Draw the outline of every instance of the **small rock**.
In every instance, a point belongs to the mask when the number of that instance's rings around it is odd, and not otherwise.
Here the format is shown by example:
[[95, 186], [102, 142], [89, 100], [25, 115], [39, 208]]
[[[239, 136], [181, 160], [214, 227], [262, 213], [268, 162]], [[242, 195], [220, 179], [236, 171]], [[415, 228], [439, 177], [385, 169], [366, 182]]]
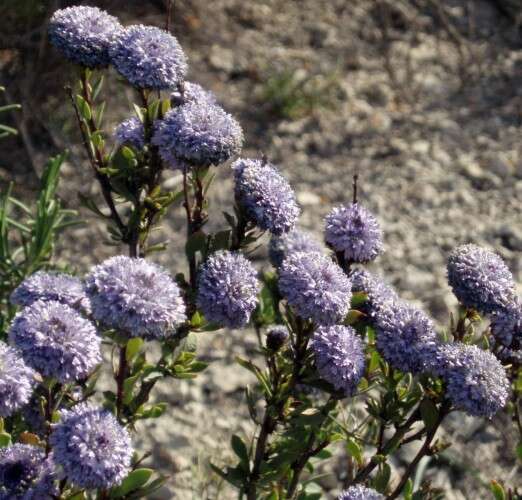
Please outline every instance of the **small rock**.
[[316, 194], [312, 192], [306, 191], [302, 191], [297, 193], [297, 199], [300, 205], [305, 206], [312, 206], [319, 205], [321, 202], [321, 198]]
[[232, 73], [235, 68], [235, 62], [234, 53], [232, 50], [224, 48], [215, 44], [210, 48], [209, 61], [213, 68], [224, 72], [228, 74]]

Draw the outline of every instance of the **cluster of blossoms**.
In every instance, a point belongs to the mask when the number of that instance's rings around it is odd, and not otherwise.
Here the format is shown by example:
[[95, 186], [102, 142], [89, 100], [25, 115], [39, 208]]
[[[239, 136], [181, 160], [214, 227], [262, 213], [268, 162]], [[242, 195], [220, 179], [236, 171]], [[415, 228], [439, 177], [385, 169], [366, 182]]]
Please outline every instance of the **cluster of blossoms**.
[[129, 145], [138, 150], [143, 149], [145, 142], [145, 133], [144, 126], [140, 119], [136, 117], [131, 117], [119, 123], [114, 132], [116, 140], [117, 146]]
[[237, 202], [245, 211], [248, 218], [261, 229], [270, 231], [273, 235], [280, 235], [287, 232], [293, 228], [300, 213], [293, 191], [286, 179], [278, 172], [275, 166], [262, 160], [240, 159], [232, 165], [235, 181], [235, 194]]
[[365, 368], [365, 358], [363, 344], [361, 339], [352, 328], [340, 325], [324, 326], [317, 328], [312, 339], [316, 365], [319, 375], [334, 386], [336, 390], [342, 391], [347, 396], [352, 395], [364, 374]]
[[91, 301], [93, 317], [108, 328], [113, 328], [126, 333], [130, 336], [151, 339], [159, 339], [171, 335], [186, 319], [184, 302], [179, 287], [165, 270], [159, 266], [140, 258], [132, 258], [124, 256], [115, 256], [93, 268], [85, 279], [85, 289]]
[[4, 448], [0, 448], [0, 500], [52, 500], [58, 493], [58, 489], [54, 483], [58, 476], [56, 472], [52, 456], [47, 456], [42, 448], [26, 444], [15, 444]]
[[327, 216], [325, 220], [325, 241], [337, 252], [342, 253], [347, 262], [368, 262], [374, 260], [383, 250], [382, 233], [379, 225], [372, 213], [357, 203], [347, 206], [335, 207]]
[[257, 304], [257, 295], [260, 289], [256, 271], [252, 264], [241, 254], [227, 251], [221, 251], [212, 254], [201, 268], [198, 279], [198, 290], [197, 303], [208, 320], [230, 328], [238, 328], [247, 324], [253, 311]]
[[121, 426], [110, 412], [93, 407], [87, 403], [81, 403], [71, 409], [62, 411], [60, 421], [53, 429], [50, 440], [55, 462], [63, 467], [65, 473], [70, 481], [77, 486], [88, 489], [107, 488], [120, 484], [130, 471], [131, 460], [133, 451], [128, 431]]
[[0, 341], [0, 418], [10, 416], [28, 403], [34, 388], [35, 383], [34, 376], [34, 371], [26, 365], [19, 353], [13, 348]]
[[321, 253], [323, 250], [321, 243], [310, 234], [295, 227], [294, 229], [279, 236], [272, 236], [270, 240], [269, 249], [269, 257], [270, 261], [275, 268], [279, 268], [285, 258], [295, 252], [312, 252]]
[[373, 489], [360, 485], [354, 485], [344, 491], [339, 495], [337, 500], [384, 500], [384, 496], [379, 493]]

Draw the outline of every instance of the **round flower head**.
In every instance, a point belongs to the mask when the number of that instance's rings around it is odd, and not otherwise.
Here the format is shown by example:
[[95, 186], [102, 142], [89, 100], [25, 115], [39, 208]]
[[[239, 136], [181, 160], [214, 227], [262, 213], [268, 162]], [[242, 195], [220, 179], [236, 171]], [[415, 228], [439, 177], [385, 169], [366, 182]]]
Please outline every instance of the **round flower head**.
[[321, 253], [323, 250], [321, 243], [309, 233], [299, 229], [295, 228], [288, 232], [280, 235], [281, 236], [271, 236], [269, 247], [269, 257], [270, 261], [274, 267], [278, 268], [286, 257], [292, 253], [297, 252], [316, 252]]
[[379, 314], [387, 305], [399, 300], [397, 294], [393, 288], [388, 285], [378, 276], [369, 272], [364, 269], [354, 269], [350, 272], [349, 277], [352, 283], [352, 293], [362, 292], [367, 295], [365, 302], [357, 308], [370, 317], [371, 321], [375, 322], [379, 321]]
[[26, 444], [15, 444], [8, 447], [0, 448], [0, 500], [50, 500], [57, 497], [58, 490], [54, 482], [57, 477], [54, 471], [54, 465], [51, 456], [47, 457], [43, 448]]
[[337, 252], [343, 253], [346, 260], [350, 262], [368, 262], [374, 260], [377, 256], [383, 252], [383, 248], [382, 233], [378, 222], [371, 212], [360, 205], [356, 203], [348, 206], [342, 206], [334, 208], [327, 216], [325, 220], [325, 241]]
[[242, 128], [236, 120], [219, 106], [206, 99], [196, 101], [189, 101], [168, 111], [163, 120], [156, 121], [152, 143], [158, 147], [161, 158], [172, 168], [182, 170], [191, 166], [203, 166], [218, 165], [226, 161], [241, 150], [243, 139]]
[[187, 68], [186, 57], [176, 38], [162, 29], [153, 26], [135, 25], [123, 30], [112, 45], [109, 52], [112, 63], [118, 72], [134, 86], [140, 89], [163, 90], [174, 88], [179, 82], [183, 81]]
[[360, 338], [350, 326], [334, 325], [327, 327], [320, 327], [314, 332], [312, 347], [315, 354], [315, 361], [319, 375], [334, 386], [336, 390], [342, 391], [348, 396], [353, 394], [365, 371], [365, 358], [363, 346]]
[[262, 160], [246, 159], [240, 159], [235, 162], [232, 167], [234, 171], [236, 200], [245, 211], [250, 220], [263, 230], [267, 230], [276, 235], [280, 235], [292, 230], [300, 213], [294, 193], [288, 182], [279, 172], [275, 166]]
[[14, 319], [9, 331], [9, 338], [11, 343], [20, 350], [25, 363], [45, 376], [55, 378], [63, 383], [67, 383], [86, 378], [101, 361], [100, 347], [101, 341], [93, 324], [67, 305], [54, 301], [37, 301], [17, 314]]
[[191, 102], [200, 102], [204, 101], [210, 104], [216, 104], [216, 98], [213, 93], [205, 89], [200, 85], [196, 83], [186, 81], [179, 84], [177, 89], [171, 94], [171, 102], [177, 106]]
[[453, 250], [448, 259], [447, 268], [448, 281], [456, 297], [464, 306], [476, 309], [481, 312], [490, 313], [507, 305], [514, 301], [514, 281], [511, 273], [501, 258], [496, 254], [473, 244], [468, 244], [457, 247]]
[[404, 372], [420, 373], [425, 370], [437, 345], [437, 337], [433, 322], [420, 310], [408, 304], [399, 301], [386, 305], [380, 312], [376, 327], [376, 345], [385, 360], [393, 367]]
[[384, 500], [384, 496], [379, 493], [373, 489], [365, 487], [360, 484], [356, 484], [341, 492], [341, 493], [337, 498], [337, 500]]
[[129, 145], [133, 147], [137, 150], [143, 149], [145, 141], [144, 136], [144, 127], [142, 122], [136, 117], [131, 117], [121, 122], [115, 129], [114, 133], [116, 142], [118, 146], [125, 145]]
[[455, 407], [472, 416], [483, 416], [489, 418], [493, 417], [498, 411], [506, 405], [509, 397], [510, 384], [503, 366], [491, 352], [482, 350], [476, 346], [459, 343], [441, 345], [438, 351], [439, 366], [438, 373], [445, 381], [447, 386], [446, 395]]
[[101, 264], [94, 267], [86, 278], [86, 290], [91, 300], [93, 317], [107, 327], [122, 331], [133, 337], [142, 337], [148, 339], [160, 339], [171, 335], [186, 320], [185, 307], [179, 287], [162, 267], [144, 259], [117, 256], [108, 259]]
[[106, 66], [110, 63], [109, 54], [109, 49], [114, 42], [115, 37], [123, 29], [117, 19], [99, 8], [86, 6], [75, 6], [55, 11], [50, 20], [48, 30], [50, 42], [63, 53], [65, 57], [75, 63], [92, 69]]
[[0, 342], [0, 417], [6, 417], [10, 416], [28, 403], [34, 388], [34, 372], [25, 363], [17, 351], [3, 342]]
[[27, 306], [39, 300], [48, 301], [57, 301], [61, 303], [83, 312], [90, 313], [90, 302], [84, 291], [82, 283], [78, 278], [63, 273], [39, 271], [24, 280], [12, 293], [9, 300], [15, 305], [22, 306]]
[[129, 473], [133, 450], [131, 441], [128, 431], [120, 425], [114, 416], [107, 410], [96, 408], [87, 403], [81, 403], [68, 410], [62, 410], [60, 422], [54, 426], [50, 439], [55, 462], [62, 467], [68, 479], [77, 487], [89, 489], [108, 489], [121, 483]]
[[202, 267], [198, 277], [198, 289], [197, 302], [207, 320], [231, 328], [238, 328], [248, 323], [249, 319], [258, 302], [257, 295], [260, 289], [256, 271], [252, 264], [241, 254], [227, 251], [218, 251], [211, 255]]
[[287, 341], [289, 337], [289, 333], [287, 327], [283, 325], [275, 325], [268, 329], [267, 333], [266, 344], [267, 348], [272, 351], [278, 351]]
[[351, 291], [351, 283], [340, 267], [327, 257], [319, 253], [313, 253], [295, 252], [288, 256], [283, 262], [279, 270], [279, 289], [288, 302], [295, 310], [298, 315], [304, 319], [312, 319], [317, 325], [330, 325], [342, 321], [350, 309]]
[[516, 350], [522, 348], [522, 304], [518, 298], [515, 302], [506, 308], [496, 311], [492, 314], [491, 325], [491, 332], [497, 341], [507, 347], [514, 347]]
[[337, 500], [384, 500], [385, 497], [379, 493], [375, 490], [361, 485], [354, 485], [340, 493]]

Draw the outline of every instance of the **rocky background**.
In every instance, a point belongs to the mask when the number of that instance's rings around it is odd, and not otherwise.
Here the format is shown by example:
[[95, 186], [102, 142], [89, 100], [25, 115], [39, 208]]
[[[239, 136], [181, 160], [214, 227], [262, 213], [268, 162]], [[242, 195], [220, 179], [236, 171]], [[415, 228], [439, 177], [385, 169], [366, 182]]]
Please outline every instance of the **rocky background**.
[[[520, 283], [522, 271], [522, 152], [520, 141], [522, 118], [522, 9], [519, 0], [175, 0], [172, 29], [188, 53], [191, 78], [213, 91], [225, 108], [240, 119], [246, 135], [245, 155], [266, 154], [284, 173], [294, 187], [303, 210], [301, 225], [321, 236], [323, 217], [333, 205], [350, 200], [352, 174], [360, 173], [360, 200], [377, 214], [385, 231], [386, 253], [371, 267], [384, 274], [403, 296], [430, 311], [443, 330], [456, 303], [445, 281], [445, 258], [456, 244], [472, 242], [492, 248], [503, 256]], [[10, 118], [20, 132], [18, 138], [0, 143], [0, 184], [14, 180], [17, 193], [29, 200], [46, 157], [67, 147], [71, 152], [62, 177], [61, 194], [68, 207], [78, 207], [77, 192], [96, 194], [62, 88], [75, 74], [45, 42], [45, 20], [55, 8], [66, 5], [66, 1], [4, 0], [0, 6], [0, 84], [7, 86], [7, 101], [23, 103], [24, 109]], [[205, 334], [200, 340], [200, 354], [212, 364], [197, 380], [163, 384], [157, 398], [172, 403], [170, 413], [139, 432], [138, 445], [153, 450], [152, 460], [172, 477], [158, 498], [229, 500], [236, 497], [208, 468], [209, 457], [219, 466], [231, 460], [227, 445], [232, 432], [251, 438], [253, 430], [246, 415], [242, 388], [251, 381], [247, 372], [233, 363], [235, 355], [255, 356], [256, 339], [252, 331]], [[457, 415], [445, 426], [443, 438], [456, 442], [437, 462], [424, 463], [419, 477], [446, 489], [448, 499], [489, 498], [487, 484], [492, 477], [510, 486], [522, 487], [521, 471], [514, 456], [516, 436], [505, 417], [489, 423]], [[93, 221], [67, 233], [58, 255], [80, 272], [118, 250], [104, 245], [105, 229]], [[129, 24], [138, 22], [164, 26], [165, 11], [163, 1], [101, 1], [83, 2], [105, 8]], [[157, 258], [175, 272], [183, 271], [183, 215], [180, 208], [171, 212], [158, 239], [169, 239], [169, 250]], [[110, 98], [107, 116], [111, 128], [131, 112], [132, 92], [114, 77], [106, 93]], [[220, 213], [230, 202], [232, 184], [227, 166], [220, 167], [212, 195], [211, 226], [223, 224]], [[325, 466], [321, 486], [333, 497], [343, 483], [343, 449], [339, 449]], [[255, 257], [260, 267], [266, 266], [266, 249], [261, 248]], [[165, 181], [174, 188], [180, 179], [169, 173]]]

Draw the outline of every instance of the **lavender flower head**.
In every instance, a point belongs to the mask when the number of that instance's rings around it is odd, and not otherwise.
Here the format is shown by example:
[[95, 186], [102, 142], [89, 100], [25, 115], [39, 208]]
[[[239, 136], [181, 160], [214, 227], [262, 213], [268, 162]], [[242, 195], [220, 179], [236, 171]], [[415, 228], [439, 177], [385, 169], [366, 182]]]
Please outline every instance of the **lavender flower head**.
[[133, 450], [130, 436], [127, 430], [121, 426], [113, 415], [107, 410], [95, 408], [88, 403], [81, 403], [68, 410], [61, 410], [61, 421], [54, 426], [50, 439], [55, 462], [63, 468], [67, 477], [75, 486], [88, 489], [107, 489], [120, 484], [130, 471], [130, 467]]
[[345, 490], [339, 495], [337, 500], [384, 500], [385, 497], [373, 489], [357, 484]]
[[472, 416], [482, 416], [491, 419], [499, 410], [505, 406], [509, 398], [510, 384], [503, 366], [491, 352], [482, 350], [476, 346], [459, 343], [441, 345], [437, 351], [438, 373], [445, 381], [447, 385], [446, 395], [456, 408], [461, 410]]
[[231, 328], [239, 328], [248, 323], [250, 317], [258, 302], [257, 296], [260, 290], [260, 286], [257, 277], [257, 272], [251, 263], [242, 254], [226, 251], [218, 251], [211, 255], [202, 267], [198, 277], [198, 289], [197, 302], [207, 320]]
[[279, 270], [279, 289], [288, 302], [295, 310], [298, 315], [304, 319], [311, 319], [318, 325], [330, 325], [342, 321], [350, 309], [351, 291], [351, 283], [340, 267], [329, 258], [322, 254], [316, 253], [295, 252], [288, 256], [283, 262]]
[[514, 302], [507, 307], [496, 311], [492, 314], [491, 321], [491, 332], [497, 341], [507, 347], [512, 347], [515, 349], [522, 349], [522, 302], [517, 298]]
[[0, 417], [7, 417], [12, 415], [29, 402], [35, 383], [33, 370], [26, 365], [17, 351], [3, 342], [0, 342]]
[[134, 86], [140, 89], [163, 90], [174, 88], [178, 83], [183, 81], [187, 68], [186, 57], [176, 38], [162, 29], [153, 26], [135, 25], [123, 30], [111, 47], [109, 52], [112, 63], [118, 72]]
[[52, 377], [63, 383], [68, 383], [86, 378], [101, 361], [100, 345], [101, 341], [93, 324], [67, 305], [54, 301], [37, 301], [24, 309], [16, 315], [10, 328], [9, 335], [10, 343], [19, 349], [26, 364], [47, 377]]
[[269, 249], [269, 257], [270, 261], [275, 268], [278, 268], [286, 257], [295, 252], [316, 252], [321, 253], [323, 250], [321, 243], [311, 234], [305, 231], [295, 228], [288, 232], [284, 233], [279, 236], [272, 236], [270, 240]]
[[216, 104], [216, 97], [212, 92], [205, 89], [197, 83], [185, 81], [179, 85], [177, 89], [171, 94], [171, 102], [177, 106], [191, 102], [199, 102], [204, 101], [210, 104]]
[[447, 268], [448, 282], [458, 300], [465, 306], [482, 312], [489, 313], [502, 308], [513, 302], [515, 296], [513, 276], [504, 262], [497, 254], [473, 244], [468, 244], [457, 247], [453, 250], [448, 259]]
[[353, 395], [365, 371], [365, 358], [363, 346], [361, 339], [351, 327], [339, 325], [335, 325], [327, 327], [320, 327], [314, 332], [312, 347], [315, 354], [315, 361], [319, 375], [334, 386], [336, 390], [342, 391], [348, 396]]
[[362, 292], [367, 295], [365, 302], [358, 308], [369, 317], [371, 321], [378, 322], [380, 313], [387, 305], [400, 300], [393, 288], [387, 284], [377, 275], [371, 273], [363, 269], [354, 269], [350, 272], [349, 277], [352, 283], [352, 293]]
[[268, 329], [266, 339], [266, 346], [269, 350], [274, 351], [278, 351], [287, 341], [289, 337], [289, 333], [287, 327], [283, 325], [274, 325]]
[[262, 160], [248, 159], [239, 159], [233, 165], [235, 184], [235, 193], [238, 204], [246, 211], [247, 217], [260, 228], [269, 231], [276, 236], [292, 230], [300, 213], [294, 193], [288, 182], [279, 172], [275, 166]]
[[156, 121], [152, 143], [158, 147], [161, 158], [172, 168], [182, 170], [191, 166], [203, 166], [218, 165], [226, 161], [241, 150], [243, 139], [243, 133], [240, 125], [232, 116], [224, 111], [221, 107], [207, 99], [196, 101], [189, 101], [167, 112], [163, 120]]
[[9, 300], [15, 305], [22, 306], [27, 306], [39, 300], [48, 301], [56, 301], [69, 306], [79, 311], [90, 313], [90, 302], [84, 291], [82, 283], [78, 278], [63, 273], [39, 271], [24, 280], [12, 293]]
[[91, 300], [93, 317], [107, 327], [122, 331], [133, 337], [142, 337], [148, 339], [160, 339], [171, 335], [186, 320], [185, 305], [179, 288], [165, 269], [144, 259], [121, 256], [115, 256], [94, 267], [86, 278], [86, 291]]
[[346, 260], [350, 262], [368, 262], [374, 260], [377, 256], [383, 252], [383, 248], [382, 233], [378, 222], [371, 212], [360, 205], [356, 203], [348, 206], [342, 206], [334, 208], [327, 216], [325, 220], [325, 240], [336, 252], [343, 253]]
[[376, 342], [377, 348], [385, 360], [393, 367], [404, 372], [420, 373], [426, 370], [428, 364], [437, 346], [437, 336], [433, 322], [420, 310], [410, 305], [400, 301], [396, 301], [385, 306], [380, 312], [376, 327]]
[[96, 7], [82, 6], [74, 6], [56, 11], [50, 19], [48, 30], [49, 38], [52, 44], [64, 54], [66, 58], [77, 64], [93, 69], [106, 66], [110, 63], [109, 54], [109, 49], [114, 42], [116, 35], [123, 29], [116, 18]]
[[54, 471], [54, 464], [51, 456], [46, 458], [45, 452], [42, 448], [26, 444], [16, 444], [0, 449], [0, 500], [51, 500], [59, 493], [54, 481], [57, 477]]
[[115, 139], [118, 146], [129, 145], [133, 147], [137, 150], [143, 149], [145, 142], [144, 124], [136, 117], [132, 117], [123, 121], [119, 124], [117, 126], [114, 133]]

